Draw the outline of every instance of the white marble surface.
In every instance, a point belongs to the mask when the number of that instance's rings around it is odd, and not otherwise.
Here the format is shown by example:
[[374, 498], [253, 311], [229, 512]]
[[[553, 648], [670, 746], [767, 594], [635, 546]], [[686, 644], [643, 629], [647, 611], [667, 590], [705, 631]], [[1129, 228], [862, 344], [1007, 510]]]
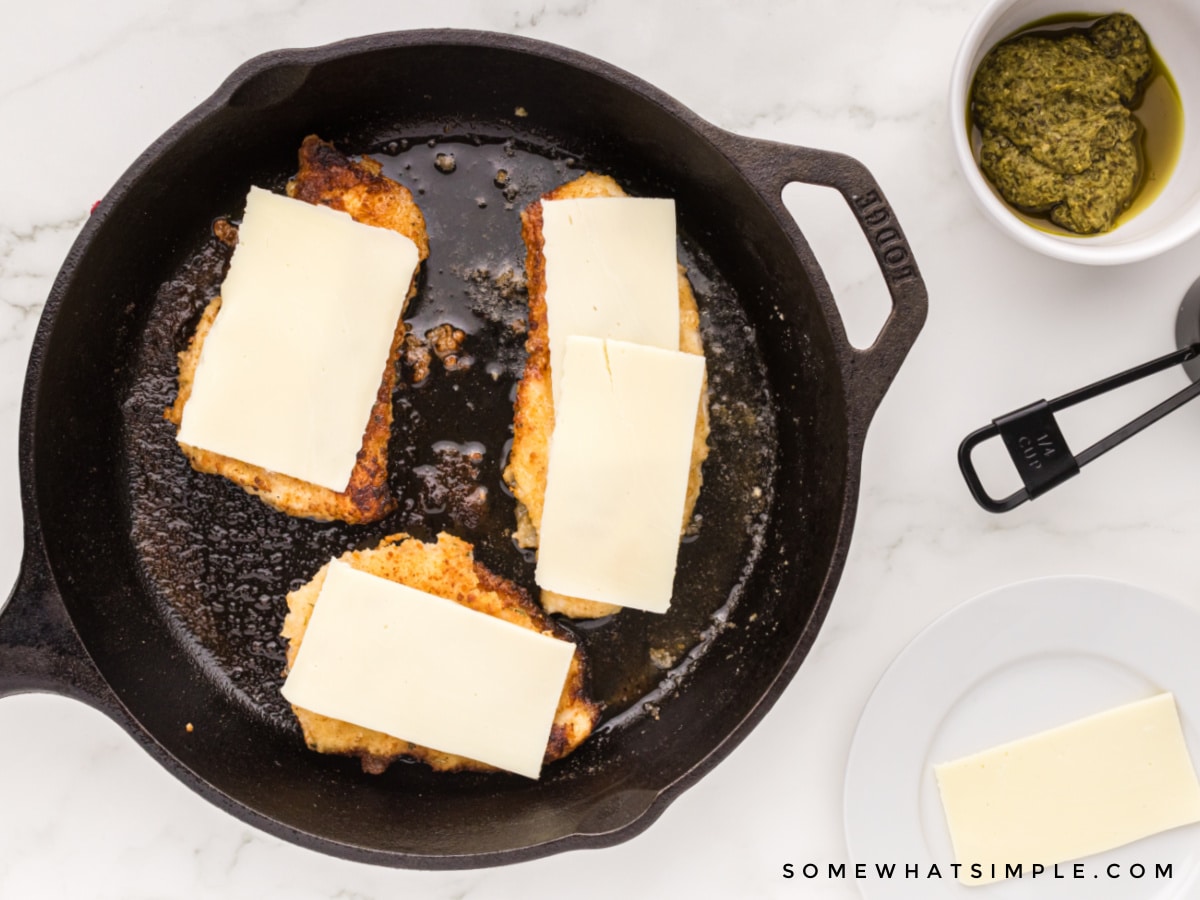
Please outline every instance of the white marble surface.
[[[988, 516], [971, 503], [953, 460], [960, 437], [997, 414], [1169, 351], [1177, 299], [1200, 272], [1199, 240], [1145, 263], [1102, 271], [1052, 261], [1016, 246], [983, 221], [955, 170], [947, 136], [946, 85], [956, 47], [982, 0], [669, 2], [583, 0], [417, 3], [406, 0], [211, 0], [207, 2], [0, 0], [0, 396], [0, 584], [14, 581], [22, 543], [16, 453], [19, 397], [30, 340], [51, 281], [89, 209], [145, 146], [216, 87], [236, 65], [258, 52], [404, 27], [461, 26], [516, 32], [585, 50], [644, 77], [715, 123], [742, 133], [842, 151], [862, 159], [883, 186], [910, 238], [931, 294], [928, 326], [878, 414], [866, 448], [858, 523], [844, 577], [817, 645], [772, 713], [724, 763], [674, 803], [648, 832], [619, 847], [499, 869], [453, 873], [391, 871], [317, 856], [259, 832], [208, 805], [169, 776], [113, 724], [84, 706], [50, 696], [20, 696], [0, 702], [0, 898], [286, 898], [290, 900], [559, 897], [568, 878], [573, 897], [662, 896], [855, 897], [853, 884], [783, 880], [782, 863], [845, 861], [840, 785], [856, 718], [889, 660], [924, 624], [969, 596], [1007, 582], [1047, 574], [1091, 574], [1131, 581], [1200, 605], [1194, 550], [1200, 537], [1199, 406], [1187, 408], [1101, 461], [1053, 494], [1004, 517]], [[837, 200], [811, 188], [790, 188], [788, 196], [859, 336], [869, 336], [886, 303], [873, 264]], [[1076, 448], [1183, 385], [1174, 371], [1062, 420]]]

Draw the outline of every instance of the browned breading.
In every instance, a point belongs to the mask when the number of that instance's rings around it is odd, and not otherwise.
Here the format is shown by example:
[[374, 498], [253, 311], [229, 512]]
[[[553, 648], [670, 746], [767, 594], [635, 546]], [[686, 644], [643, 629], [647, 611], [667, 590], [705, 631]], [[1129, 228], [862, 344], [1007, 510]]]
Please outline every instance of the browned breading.
[[287, 185], [288, 196], [314, 204], [324, 205], [347, 213], [359, 223], [391, 229], [410, 238], [417, 245], [420, 261], [428, 258], [428, 238], [424, 218], [408, 189], [383, 175], [381, 164], [367, 156], [357, 162], [351, 160], [331, 145], [310, 134], [303, 142], [299, 154], [299, 168], [296, 176]]
[[[523, 590], [474, 561], [472, 545], [444, 532], [433, 545], [400, 534], [386, 538], [374, 549], [346, 552], [340, 559], [352, 567], [461, 604], [469, 608], [560, 639], [572, 640], [570, 634], [546, 615]], [[293, 706], [309, 747], [317, 752], [359, 756], [365, 771], [378, 774], [397, 758], [406, 757], [422, 761], [439, 771], [494, 771], [493, 767], [456, 755], [441, 752]], [[601, 710], [586, 694], [586, 662], [581, 649], [577, 649], [564, 684], [544, 760], [546, 764], [568, 755], [591, 733]], [[289, 642], [286, 662], [293, 664], [328, 569], [327, 564], [306, 584], [287, 596], [289, 611], [280, 634]]]
[[[522, 233], [526, 248], [526, 274], [529, 308], [526, 364], [518, 387], [514, 410], [514, 432], [509, 461], [503, 476], [518, 502], [515, 538], [520, 547], [536, 548], [544, 501], [550, 435], [555, 427], [547, 321], [545, 263], [543, 252], [543, 222], [541, 200], [601, 197], [622, 197], [627, 195], [614, 179], [590, 172], [551, 191], [522, 212]], [[690, 521], [702, 484], [702, 465], [708, 454], [707, 438], [709, 431], [707, 388], [703, 390], [696, 420], [682, 528]], [[697, 304], [684, 268], [679, 266], [680, 350], [703, 356]], [[592, 618], [618, 612], [618, 606], [542, 590], [541, 602], [548, 611], [562, 613], [575, 618]]]
[[[396, 363], [406, 328], [399, 320], [358, 457], [346, 489], [339, 492], [237, 460], [221, 454], [180, 444], [195, 470], [226, 477], [276, 509], [291, 515], [320, 520], [342, 520], [353, 524], [377, 521], [396, 507], [387, 485], [387, 451], [392, 422], [391, 396], [396, 380]], [[361, 223], [391, 229], [415, 241], [421, 261], [428, 257], [428, 239], [423, 217], [408, 189], [382, 175], [379, 163], [367, 157], [357, 163], [312, 134], [300, 145], [298, 174], [287, 185], [288, 196], [346, 212]], [[204, 311], [188, 347], [179, 354], [178, 392], [174, 405], [166, 410], [165, 417], [178, 428], [191, 391], [203, 343], [220, 309], [221, 297], [214, 298]], [[406, 301], [416, 292], [416, 273]]]

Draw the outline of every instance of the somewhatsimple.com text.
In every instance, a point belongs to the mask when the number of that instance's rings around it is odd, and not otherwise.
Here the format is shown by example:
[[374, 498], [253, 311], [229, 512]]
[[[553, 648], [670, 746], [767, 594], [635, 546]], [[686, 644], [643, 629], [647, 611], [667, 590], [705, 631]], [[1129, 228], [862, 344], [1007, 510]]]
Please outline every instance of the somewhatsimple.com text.
[[953, 863], [940, 866], [936, 864], [858, 863], [800, 864], [784, 863], [781, 876], [785, 879], [819, 880], [885, 880], [898, 879], [931, 880], [1035, 879], [1042, 880], [1080, 880], [1095, 879], [1163, 880], [1173, 878], [1173, 864], [1167, 863], [1089, 865], [1085, 863], [1071, 863], [1052, 865], [1030, 864], [967, 864]]

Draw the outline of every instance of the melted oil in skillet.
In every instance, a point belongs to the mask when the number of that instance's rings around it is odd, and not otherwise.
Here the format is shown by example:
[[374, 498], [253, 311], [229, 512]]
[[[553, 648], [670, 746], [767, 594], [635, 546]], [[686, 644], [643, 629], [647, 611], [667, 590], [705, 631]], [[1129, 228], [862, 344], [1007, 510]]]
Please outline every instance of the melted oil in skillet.
[[[427, 377], [414, 384], [422, 348], [410, 355], [394, 397], [395, 422], [390, 451], [390, 481], [400, 509], [369, 527], [310, 522], [275, 512], [223, 478], [193, 472], [174, 442], [174, 429], [161, 415], [175, 395], [176, 353], [185, 346], [202, 309], [218, 291], [230, 251], [214, 238], [200, 246], [157, 295], [132, 359], [124, 432], [131, 498], [132, 535], [139, 553], [143, 580], [176, 638], [240, 702], [277, 727], [297, 729], [279, 690], [285, 647], [277, 635], [286, 609], [285, 595], [346, 549], [374, 546], [385, 535], [403, 531], [428, 539], [443, 529], [474, 542], [479, 561], [535, 594], [532, 556], [513, 545], [514, 504], [500, 477], [511, 432], [512, 399], [524, 360], [525, 297], [519, 212], [527, 203], [585, 170], [586, 164], [556, 151], [507, 142], [444, 138], [392, 142], [369, 148], [389, 175], [412, 189], [428, 223], [431, 252], [406, 320], [417, 339], [445, 323], [465, 334], [449, 365], [430, 353]], [[629, 611], [591, 622], [570, 623], [592, 661], [592, 694], [606, 704], [606, 720], [656, 713], [720, 628], [758, 554], [770, 502], [775, 439], [765, 371], [745, 314], [707, 256], [681, 231], [681, 255], [697, 295], [708, 362], [712, 434], [695, 521], [681, 548], [675, 599], [668, 615]], [[270, 188], [281, 190], [285, 174]]]

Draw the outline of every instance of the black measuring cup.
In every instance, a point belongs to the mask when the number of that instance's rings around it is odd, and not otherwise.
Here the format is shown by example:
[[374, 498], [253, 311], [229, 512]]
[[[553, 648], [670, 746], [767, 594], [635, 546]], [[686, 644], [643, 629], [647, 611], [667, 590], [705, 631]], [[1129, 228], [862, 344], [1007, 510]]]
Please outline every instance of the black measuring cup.
[[[992, 513], [1003, 513], [1039, 496], [1079, 473], [1081, 468], [1196, 397], [1200, 395], [1200, 279], [1185, 294], [1176, 321], [1176, 351], [1114, 375], [1049, 401], [1039, 400], [999, 417], [968, 435], [959, 446], [958, 463], [971, 495], [982, 508]], [[1193, 383], [1077, 454], [1073, 454], [1055, 418], [1055, 413], [1180, 364]], [[1003, 498], [992, 497], [984, 487], [972, 460], [973, 451], [981, 444], [996, 437], [1001, 439], [1023, 482], [1023, 487]]]

